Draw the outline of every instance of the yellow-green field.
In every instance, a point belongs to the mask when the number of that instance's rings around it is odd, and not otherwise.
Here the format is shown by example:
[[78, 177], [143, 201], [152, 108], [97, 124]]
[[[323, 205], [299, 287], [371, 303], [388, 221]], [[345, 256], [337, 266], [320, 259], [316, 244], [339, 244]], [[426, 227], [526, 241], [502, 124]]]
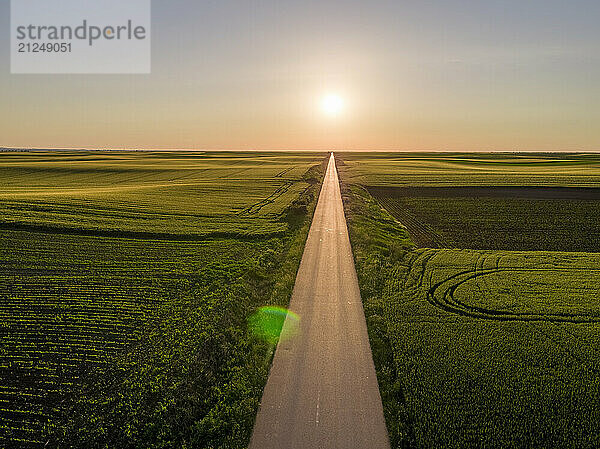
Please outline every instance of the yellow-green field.
[[23, 152], [0, 154], [0, 227], [7, 229], [25, 229], [60, 230], [64, 232], [112, 235], [142, 234], [149, 236], [260, 235], [287, 231], [287, 225], [281, 218], [283, 210], [309, 186], [301, 177], [315, 161], [315, 154], [264, 153], [104, 152]]
[[482, 185], [509, 186], [552, 185], [597, 187], [600, 180], [600, 154], [591, 154], [529, 153], [525, 154], [513, 153], [391, 153], [373, 152], [369, 153], [343, 153], [343, 160], [349, 169], [346, 173], [346, 182], [371, 186], [465, 186]]

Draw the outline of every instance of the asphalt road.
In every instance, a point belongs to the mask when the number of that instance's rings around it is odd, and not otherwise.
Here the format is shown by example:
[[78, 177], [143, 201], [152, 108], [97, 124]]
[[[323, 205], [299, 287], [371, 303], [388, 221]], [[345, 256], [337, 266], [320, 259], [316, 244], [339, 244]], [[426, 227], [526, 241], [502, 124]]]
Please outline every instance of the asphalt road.
[[329, 163], [299, 270], [289, 308], [300, 317], [300, 332], [288, 338], [292, 322], [286, 320], [263, 395], [250, 445], [251, 449], [324, 448], [389, 448], [389, 443], [357, 279], [343, 208], [333, 153]]

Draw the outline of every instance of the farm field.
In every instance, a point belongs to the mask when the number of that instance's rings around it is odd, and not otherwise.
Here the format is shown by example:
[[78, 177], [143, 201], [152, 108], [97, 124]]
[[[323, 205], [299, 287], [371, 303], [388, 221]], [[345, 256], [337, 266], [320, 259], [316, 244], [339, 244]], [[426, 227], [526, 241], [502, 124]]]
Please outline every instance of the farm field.
[[347, 153], [345, 157], [347, 182], [361, 185], [408, 229], [415, 245], [423, 247], [517, 250], [583, 251], [600, 251], [599, 227], [597, 218], [600, 214], [600, 157], [592, 154], [465, 154], [381, 153], [377, 155], [361, 153]]
[[[600, 279], [598, 246], [594, 221], [599, 217], [594, 180], [599, 172], [595, 157], [582, 155], [480, 155], [469, 155], [469, 163], [461, 161], [464, 155], [408, 156], [371, 155], [343, 154], [339, 165], [345, 205], [369, 331], [392, 447], [447, 448], [478, 447], [494, 448], [523, 447], [595, 448], [600, 445], [596, 424], [600, 421], [600, 352]], [[425, 179], [424, 172], [436, 167], [436, 178]], [[536, 163], [521, 172], [521, 159]]]
[[343, 160], [347, 167], [346, 174], [346, 182], [366, 186], [397, 187], [436, 186], [546, 186], [597, 187], [600, 180], [600, 156], [596, 154], [550, 153], [421, 153], [349, 152], [343, 154]]
[[423, 247], [452, 247], [477, 249], [575, 251], [600, 251], [600, 196], [600, 188], [581, 187], [478, 187], [368, 187], [369, 193], [374, 197], [393, 215], [406, 225], [417, 244]]
[[142, 152], [37, 152], [5, 153], [0, 156], [0, 229], [43, 230], [95, 235], [185, 238], [219, 235], [250, 236], [285, 232], [287, 228], [279, 215], [308, 185], [301, 177], [315, 161], [315, 154], [266, 153]]
[[261, 305], [285, 305], [289, 299], [323, 170], [324, 155], [273, 153], [92, 153], [66, 152], [58, 155], [33, 152], [0, 154], [1, 215], [0, 224], [0, 447], [120, 447], [245, 446], [249, 437], [267, 374], [272, 346], [248, 334], [247, 319]]

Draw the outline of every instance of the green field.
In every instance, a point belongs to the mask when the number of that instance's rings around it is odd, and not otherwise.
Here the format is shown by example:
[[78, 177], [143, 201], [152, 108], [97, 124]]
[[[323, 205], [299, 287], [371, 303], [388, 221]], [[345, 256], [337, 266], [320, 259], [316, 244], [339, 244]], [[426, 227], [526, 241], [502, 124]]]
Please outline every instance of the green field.
[[422, 247], [459, 248], [505, 250], [593, 251], [600, 251], [600, 225], [597, 219], [600, 215], [600, 156], [593, 154], [458, 154], [349, 153], [344, 155], [347, 182], [365, 186], [374, 197], [408, 229], [415, 244]]
[[[548, 197], [546, 187], [595, 187], [600, 173], [597, 157], [584, 155], [401, 155], [348, 153], [339, 162], [345, 204], [373, 353], [393, 447], [420, 448], [599, 448], [598, 423], [600, 419], [600, 258], [595, 223], [600, 217], [596, 199], [564, 198], [565, 189]], [[527, 195], [513, 193], [518, 185], [543, 188], [543, 197]], [[432, 242], [437, 248], [417, 248], [411, 237], [422, 247]], [[460, 186], [471, 188], [469, 195], [454, 189]], [[510, 196], [498, 186], [511, 187]], [[572, 251], [583, 248], [592, 252]]]
[[389, 153], [379, 152], [361, 153], [343, 153], [343, 160], [349, 170], [346, 171], [346, 182], [367, 186], [397, 187], [402, 186], [551, 186], [597, 187], [600, 180], [600, 154], [550, 153]]
[[476, 249], [550, 251], [600, 251], [600, 192], [600, 188], [544, 187], [493, 187], [368, 187], [369, 192], [393, 215], [408, 228], [415, 243], [423, 247], [451, 247]]
[[93, 235], [190, 238], [217, 235], [249, 236], [282, 233], [287, 230], [286, 223], [280, 219], [283, 211], [308, 185], [301, 177], [315, 161], [315, 154], [266, 153], [106, 152], [30, 152], [1, 154], [0, 163], [0, 228], [85, 233]]
[[322, 175], [324, 155], [275, 153], [215, 153], [27, 152], [0, 154], [0, 267], [0, 446], [19, 447], [77, 447], [242, 447], [247, 443], [268, 371], [272, 346], [248, 333], [247, 320], [258, 307], [267, 304], [287, 305]]

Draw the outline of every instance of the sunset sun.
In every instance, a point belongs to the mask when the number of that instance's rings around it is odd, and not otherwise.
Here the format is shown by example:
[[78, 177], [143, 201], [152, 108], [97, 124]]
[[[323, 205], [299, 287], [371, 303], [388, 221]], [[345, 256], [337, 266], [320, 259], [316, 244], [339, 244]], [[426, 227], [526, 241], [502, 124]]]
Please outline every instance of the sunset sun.
[[344, 102], [343, 98], [336, 94], [329, 94], [324, 96], [321, 100], [321, 109], [326, 116], [333, 117], [337, 117], [343, 112], [344, 108]]

